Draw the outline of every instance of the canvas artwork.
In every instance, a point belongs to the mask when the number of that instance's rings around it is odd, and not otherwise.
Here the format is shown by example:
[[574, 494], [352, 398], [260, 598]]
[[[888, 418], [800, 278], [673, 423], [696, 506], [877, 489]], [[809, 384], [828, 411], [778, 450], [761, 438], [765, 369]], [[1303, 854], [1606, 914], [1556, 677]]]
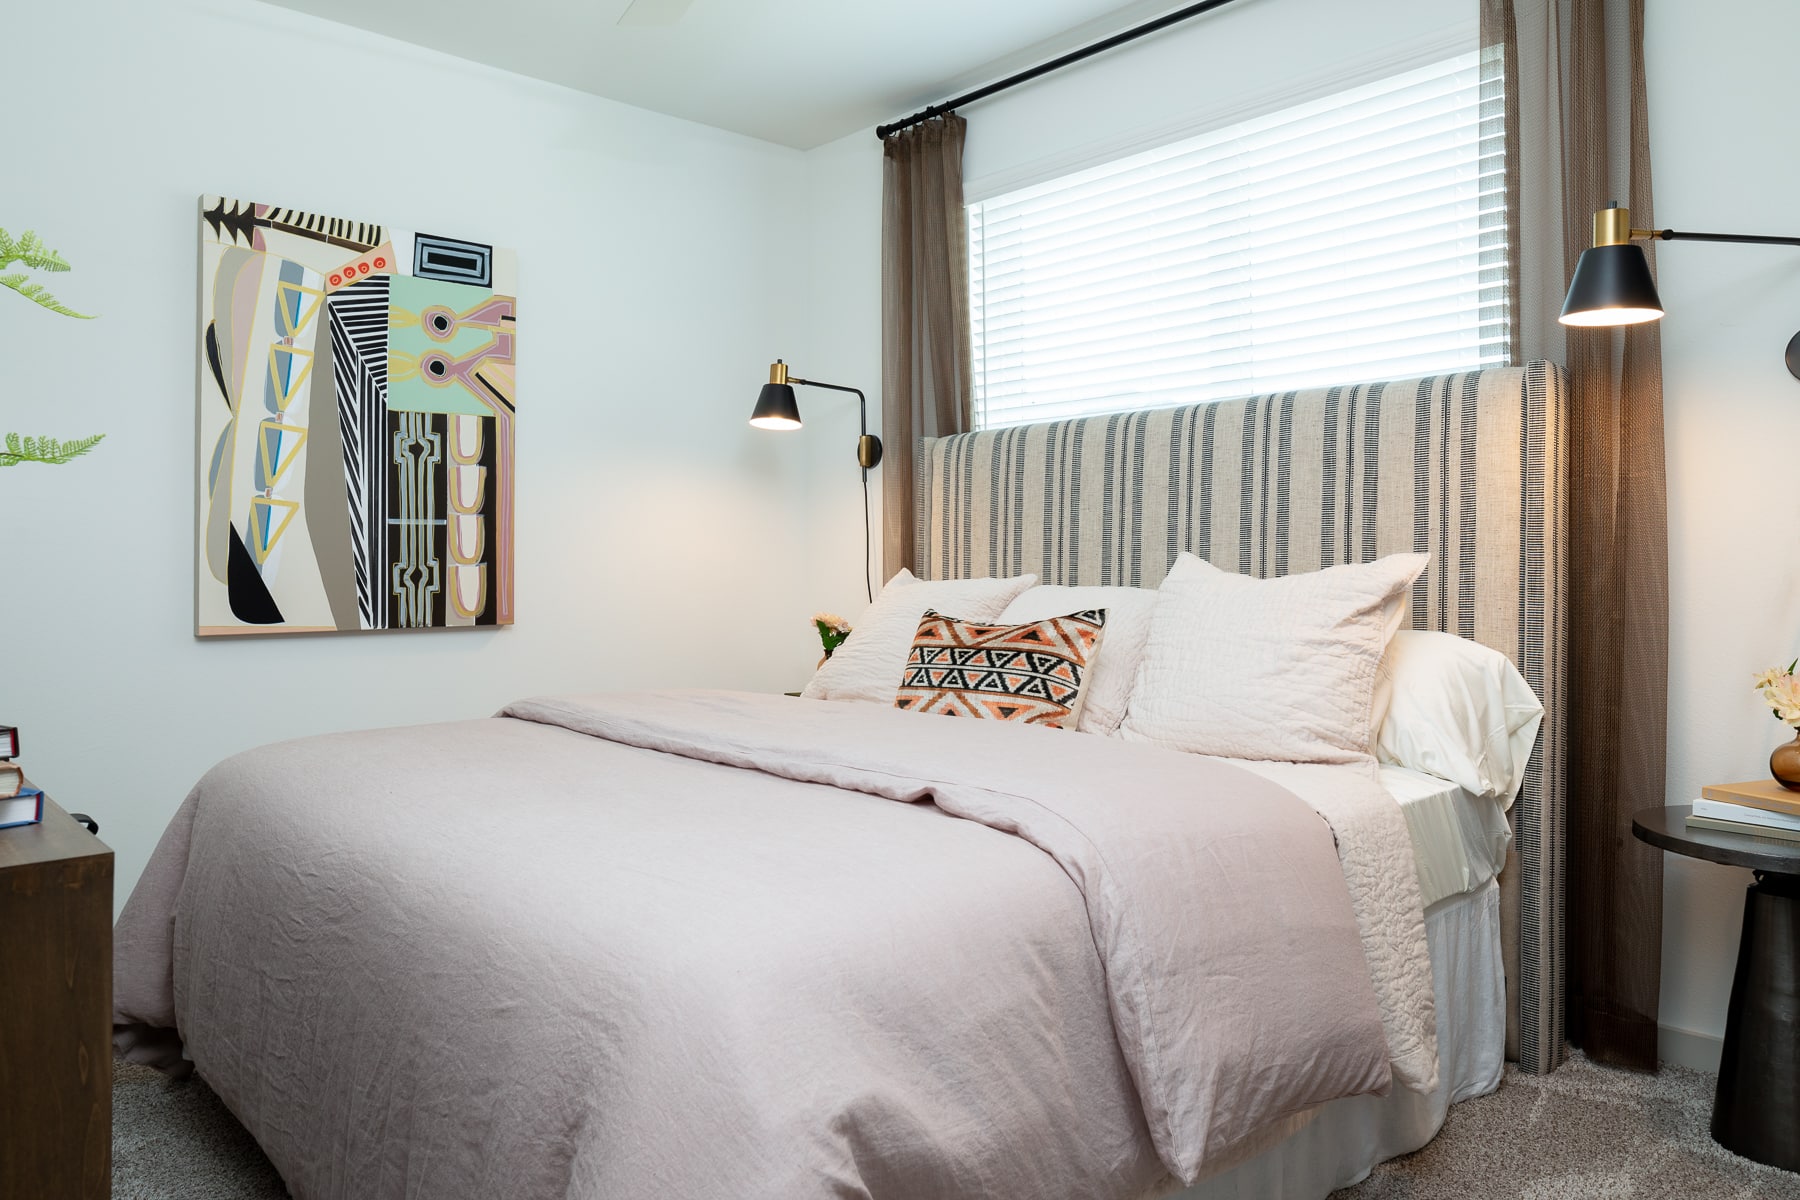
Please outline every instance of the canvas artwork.
[[516, 263], [512, 252], [486, 244], [215, 196], [201, 201], [201, 260], [197, 631], [201, 636], [505, 625], [513, 621]]

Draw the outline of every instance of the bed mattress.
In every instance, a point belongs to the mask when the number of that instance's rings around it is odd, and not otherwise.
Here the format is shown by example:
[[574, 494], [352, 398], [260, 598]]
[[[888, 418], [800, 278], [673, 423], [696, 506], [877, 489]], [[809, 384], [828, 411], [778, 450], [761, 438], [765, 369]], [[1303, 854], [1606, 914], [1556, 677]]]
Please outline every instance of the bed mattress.
[[1475, 796], [1448, 780], [1406, 768], [1383, 764], [1379, 770], [1382, 785], [1400, 804], [1415, 854], [1424, 905], [1428, 907], [1448, 897], [1474, 890], [1494, 879], [1504, 865], [1512, 834], [1504, 809], [1493, 799]]

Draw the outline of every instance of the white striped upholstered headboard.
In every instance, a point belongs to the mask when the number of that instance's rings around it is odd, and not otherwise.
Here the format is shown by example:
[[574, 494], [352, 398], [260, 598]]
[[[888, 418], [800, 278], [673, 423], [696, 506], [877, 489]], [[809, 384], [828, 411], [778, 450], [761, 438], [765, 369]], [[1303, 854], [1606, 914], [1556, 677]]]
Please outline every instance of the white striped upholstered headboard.
[[1432, 561], [1410, 597], [1411, 626], [1457, 633], [1508, 654], [1544, 702], [1547, 712], [1521, 796], [1513, 808], [1514, 857], [1503, 877], [1503, 900], [1519, 931], [1507, 962], [1512, 1048], [1525, 1071], [1551, 1070], [1563, 1056], [1564, 669], [1566, 645], [1566, 376], [1556, 364], [1534, 361], [1524, 366], [1269, 395], [1228, 402], [1125, 413], [922, 440], [917, 447], [917, 572], [926, 579], [1038, 573], [1044, 583], [1156, 586], [1182, 549], [1245, 575], [1275, 576], [1407, 551], [1429, 551]]

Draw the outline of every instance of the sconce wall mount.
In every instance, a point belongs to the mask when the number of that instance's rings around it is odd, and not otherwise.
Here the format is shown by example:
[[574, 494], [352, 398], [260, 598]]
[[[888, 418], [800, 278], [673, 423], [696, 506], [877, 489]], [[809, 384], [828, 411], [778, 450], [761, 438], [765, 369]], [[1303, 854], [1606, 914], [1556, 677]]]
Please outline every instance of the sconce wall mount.
[[795, 385], [812, 387], [855, 395], [859, 401], [860, 432], [855, 454], [861, 470], [863, 505], [865, 587], [869, 600], [873, 603], [872, 558], [868, 473], [881, 462], [883, 448], [880, 439], [868, 432], [866, 398], [861, 389], [791, 376], [784, 361], [779, 359], [770, 366], [769, 382], [762, 386], [749, 423], [756, 428], [787, 431], [803, 428], [794, 390]]
[[778, 430], [795, 430], [803, 427], [794, 391], [794, 385], [813, 387], [854, 394], [859, 400], [860, 432], [856, 452], [859, 465], [866, 471], [880, 464], [883, 448], [880, 439], [867, 431], [866, 397], [860, 389], [794, 377], [783, 360], [778, 359], [770, 368], [770, 380], [761, 390], [749, 424], [760, 428]]
[[[1592, 246], [1580, 255], [1559, 320], [1567, 326], [1589, 327], [1637, 324], [1662, 318], [1664, 311], [1639, 241], [1701, 241], [1800, 247], [1800, 237], [1708, 233], [1670, 229], [1645, 230], [1631, 228], [1629, 210], [1615, 203], [1595, 213]], [[1800, 332], [1788, 341], [1784, 359], [1789, 372], [1800, 380]]]

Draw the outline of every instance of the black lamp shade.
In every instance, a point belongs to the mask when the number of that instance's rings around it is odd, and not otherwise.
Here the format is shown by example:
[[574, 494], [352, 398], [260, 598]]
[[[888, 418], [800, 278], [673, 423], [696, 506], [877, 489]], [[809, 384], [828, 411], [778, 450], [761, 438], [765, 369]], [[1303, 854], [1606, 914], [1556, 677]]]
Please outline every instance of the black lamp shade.
[[780, 430], [799, 429], [802, 425], [793, 387], [788, 384], [769, 383], [762, 386], [750, 424], [760, 428]]
[[1567, 326], [1611, 326], [1635, 324], [1656, 320], [1663, 316], [1663, 308], [1642, 249], [1632, 243], [1595, 246], [1581, 253], [1559, 320]]

